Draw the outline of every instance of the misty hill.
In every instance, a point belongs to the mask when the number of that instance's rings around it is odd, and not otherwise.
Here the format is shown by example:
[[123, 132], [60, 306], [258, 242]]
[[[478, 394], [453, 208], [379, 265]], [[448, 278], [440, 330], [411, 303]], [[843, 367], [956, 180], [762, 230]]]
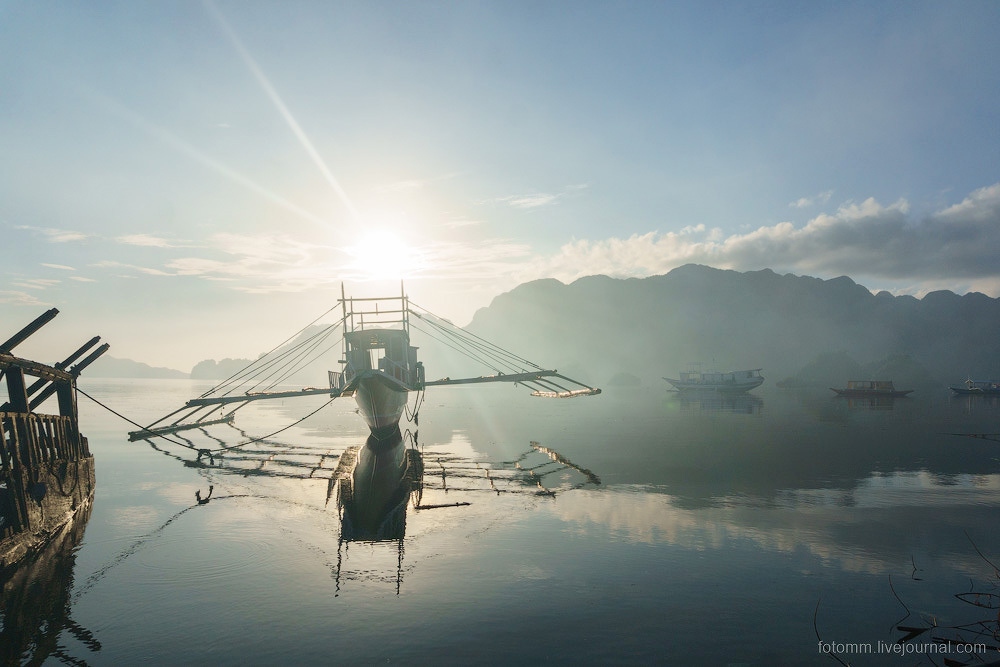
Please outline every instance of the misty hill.
[[529, 282], [495, 298], [489, 307], [477, 312], [467, 329], [521, 355], [598, 386], [621, 373], [633, 374], [650, 383], [662, 383], [661, 376], [672, 375], [697, 361], [721, 371], [761, 367], [771, 383], [793, 375], [822, 356], [837, 352], [856, 362], [844, 365], [841, 383], [853, 378], [850, 373], [877, 372], [877, 364], [889, 364], [885, 372], [903, 366], [929, 382], [945, 384], [971, 377], [1000, 378], [1000, 301], [976, 292], [961, 296], [945, 291], [933, 292], [921, 299], [882, 292], [875, 294], [846, 277], [825, 280], [764, 270], [744, 273], [688, 264], [663, 275], [640, 279], [614, 279], [604, 276], [585, 277], [567, 285], [552, 279]]
[[83, 371], [83, 376], [97, 378], [157, 378], [176, 379], [190, 377], [187, 373], [177, 370], [161, 367], [153, 367], [141, 362], [104, 355], [95, 361]]
[[190, 376], [193, 379], [199, 379], [220, 380], [228, 378], [237, 373], [251, 363], [251, 359], [238, 359], [226, 358], [219, 361], [212, 359], [204, 360], [196, 364], [192, 369]]

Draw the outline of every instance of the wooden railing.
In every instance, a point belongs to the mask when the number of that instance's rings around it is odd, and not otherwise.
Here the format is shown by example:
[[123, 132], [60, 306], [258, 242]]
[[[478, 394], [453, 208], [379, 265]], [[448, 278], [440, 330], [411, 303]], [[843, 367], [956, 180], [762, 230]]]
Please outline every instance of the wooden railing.
[[18, 413], [0, 412], [0, 423], [2, 423], [2, 441], [0, 441], [0, 462], [4, 476], [12, 471], [21, 467], [32, 468], [42, 464], [62, 460], [75, 460], [90, 456], [87, 440], [78, 433], [75, 421], [71, 416], [44, 415], [31, 413]]

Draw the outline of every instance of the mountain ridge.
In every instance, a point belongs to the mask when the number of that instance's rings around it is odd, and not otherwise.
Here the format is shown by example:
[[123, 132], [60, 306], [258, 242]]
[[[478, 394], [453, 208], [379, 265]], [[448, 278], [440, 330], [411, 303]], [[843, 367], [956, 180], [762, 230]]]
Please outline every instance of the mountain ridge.
[[[975, 291], [962, 295], [943, 289], [919, 297], [871, 291], [845, 275], [826, 279], [765, 270], [742, 272], [689, 263], [664, 274], [642, 278], [614, 278], [603, 275], [585, 276], [567, 284], [550, 278], [520, 284], [475, 312], [467, 330], [538, 364], [598, 386], [615, 377], [636, 377], [647, 383], [659, 383], [696, 361], [723, 370], [761, 367], [771, 383], [793, 376], [835, 353], [852, 360], [843, 370], [899, 368], [898, 363], [882, 364], [885, 359], [909, 358], [937, 384], [951, 384], [972, 375], [979, 379], [1000, 378], [1000, 344], [990, 334], [1000, 329], [1000, 300]], [[188, 373], [106, 356], [85, 372], [92, 377], [227, 377], [233, 364], [248, 360], [205, 360]], [[413, 342], [420, 347], [429, 378], [482, 371], [462, 367], [465, 361], [452, 350], [443, 349], [423, 331], [413, 330]], [[325, 368], [316, 366], [289, 381], [313, 385], [325, 382]], [[336, 368], [339, 351], [331, 349], [319, 365]]]
[[828, 279], [777, 273], [770, 269], [745, 272], [688, 264], [658, 276], [622, 279], [591, 275], [568, 284], [548, 280], [525, 283], [495, 298], [488, 307], [478, 310], [467, 329], [521, 355], [579, 373], [583, 380], [597, 384], [619, 373], [633, 374], [650, 383], [695, 361], [712, 362], [722, 370], [762, 367], [773, 381], [792, 375], [820, 355], [839, 350], [865, 364], [894, 355], [909, 356], [922, 365], [936, 382], [951, 383], [970, 375], [1000, 377], [1000, 344], [989, 335], [1000, 327], [1000, 300], [975, 291], [962, 296], [942, 289], [919, 298], [873, 292], [846, 276]]

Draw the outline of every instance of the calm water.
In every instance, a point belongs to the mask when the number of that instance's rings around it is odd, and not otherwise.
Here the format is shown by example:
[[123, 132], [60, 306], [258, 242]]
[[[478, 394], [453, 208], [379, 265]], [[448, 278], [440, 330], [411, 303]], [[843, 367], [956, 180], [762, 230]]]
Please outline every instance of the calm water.
[[[728, 400], [682, 398], [663, 387], [609, 390], [596, 398], [540, 400], [511, 387], [434, 388], [421, 408], [415, 445], [424, 462], [424, 489], [409, 499], [402, 539], [343, 541], [340, 514], [329, 483], [341, 453], [364, 443], [367, 431], [351, 400], [339, 399], [317, 415], [260, 443], [209, 458], [172, 443], [126, 442], [130, 425], [81, 396], [81, 420], [97, 462], [97, 494], [88, 520], [43, 567], [37, 581], [4, 590], [2, 640], [52, 664], [568, 664], [837, 665], [819, 649], [822, 639], [851, 664], [932, 664], [928, 656], [876, 654], [904, 634], [894, 626], [929, 628], [909, 644], [918, 648], [939, 640], [999, 641], [949, 628], [978, 621], [995, 632], [997, 610], [969, 604], [956, 593], [996, 591], [1000, 546], [997, 523], [1000, 500], [1000, 443], [949, 435], [958, 432], [1000, 433], [1000, 403], [927, 392], [886, 405], [852, 404], [827, 392], [791, 392], [766, 385], [749, 396]], [[191, 381], [85, 381], [80, 388], [137, 422], [149, 423], [208, 387]], [[236, 428], [218, 426], [186, 436], [195, 447], [213, 450], [271, 433], [321, 406], [325, 399], [313, 397], [253, 405], [238, 412]]]

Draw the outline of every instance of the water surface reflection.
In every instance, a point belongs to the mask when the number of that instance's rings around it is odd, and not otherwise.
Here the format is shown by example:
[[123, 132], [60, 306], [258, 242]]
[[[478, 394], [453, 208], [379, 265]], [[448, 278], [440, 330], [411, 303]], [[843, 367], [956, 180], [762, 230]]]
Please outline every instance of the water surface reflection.
[[[905, 614], [894, 592], [911, 610], [952, 613], [946, 601], [969, 588], [969, 581], [992, 583], [982, 557], [1000, 554], [993, 529], [1000, 498], [1000, 444], [951, 434], [1000, 432], [1000, 405], [927, 394], [896, 402], [892, 410], [855, 409], [827, 394], [762, 389], [759, 399], [743, 403], [683, 402], [665, 392], [610, 392], [585, 402], [546, 402], [493, 392], [438, 392], [421, 414], [419, 430], [372, 448], [349, 411], [321, 413], [300, 428], [234, 450], [228, 447], [287, 423], [311, 408], [274, 404], [240, 416], [241, 433], [218, 427], [176, 443], [122, 445], [122, 435], [90, 427], [99, 457], [98, 516], [76, 561], [84, 584], [73, 586], [73, 614], [102, 644], [93, 661], [114, 665], [148, 655], [161, 664], [182, 661], [322, 662], [329, 659], [329, 637], [353, 637], [338, 644], [337, 658], [349, 663], [429, 662], [509, 664], [523, 658], [524, 639], [546, 626], [545, 662], [556, 664], [831, 664], [816, 648], [815, 614], [824, 640], [895, 641], [894, 624]], [[247, 619], [268, 624], [266, 637], [246, 639]], [[201, 607], [215, 610], [210, 626], [186, 615]], [[59, 641], [76, 655], [87, 652], [65, 630]]]
[[101, 645], [92, 632], [73, 620], [70, 594], [73, 586], [76, 552], [82, 540], [93, 505], [89, 502], [77, 511], [73, 519], [61, 528], [48, 544], [36, 554], [14, 568], [0, 574], [0, 663], [7, 665], [26, 664], [40, 664], [52, 657], [67, 664], [86, 665], [88, 658], [72, 654], [60, 641], [60, 635], [66, 631], [83, 647], [85, 656], [101, 651]]

